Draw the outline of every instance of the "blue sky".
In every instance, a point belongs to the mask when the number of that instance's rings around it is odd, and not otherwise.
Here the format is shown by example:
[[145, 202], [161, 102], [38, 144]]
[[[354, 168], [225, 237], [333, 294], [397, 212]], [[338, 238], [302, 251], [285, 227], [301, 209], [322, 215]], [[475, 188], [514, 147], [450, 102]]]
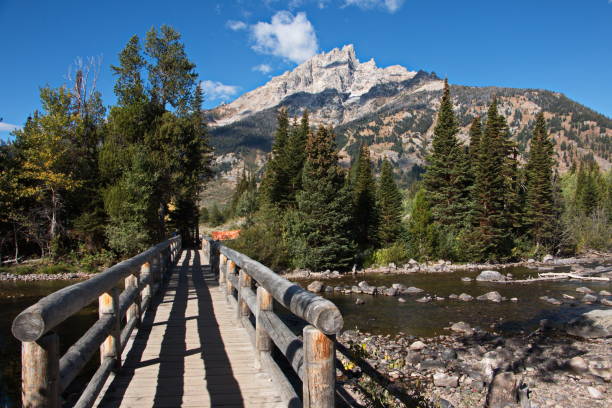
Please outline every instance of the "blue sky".
[[118, 53], [133, 34], [143, 37], [149, 27], [169, 24], [181, 33], [189, 56], [195, 62], [208, 97], [207, 108], [232, 99], [267, 82], [271, 76], [281, 74], [315, 53], [352, 43], [361, 62], [374, 58], [379, 66], [401, 64], [412, 70], [424, 69], [448, 77], [451, 83], [480, 86], [491, 85], [526, 88], [542, 88], [558, 91], [612, 118], [612, 0], [516, 0], [512, 1], [472, 0], [318, 0], [136, 1], [0, 0], [0, 130], [0, 137], [6, 138], [12, 126], [21, 126], [29, 114], [40, 107], [38, 91], [42, 85], [60, 86], [77, 57], [100, 57], [102, 61], [97, 85], [107, 106], [114, 103], [113, 78], [108, 65], [116, 63]]

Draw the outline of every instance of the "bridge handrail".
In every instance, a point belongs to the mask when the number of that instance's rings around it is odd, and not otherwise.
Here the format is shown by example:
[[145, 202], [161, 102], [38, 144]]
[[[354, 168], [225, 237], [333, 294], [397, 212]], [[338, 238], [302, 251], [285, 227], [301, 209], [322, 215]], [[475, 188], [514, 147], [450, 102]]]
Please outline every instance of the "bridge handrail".
[[[213, 270], [219, 277], [219, 284], [225, 287], [227, 298], [237, 308], [237, 319], [250, 335], [255, 348], [258, 363], [268, 371], [280, 386], [284, 397], [290, 407], [335, 407], [335, 364], [335, 336], [343, 328], [343, 317], [334, 303], [308, 291], [280, 276], [267, 267], [243, 254], [225, 246], [207, 237], [202, 238], [203, 249]], [[272, 298], [294, 315], [309, 323], [302, 331], [302, 340], [297, 336], [274, 311]], [[272, 357], [272, 342], [276, 346], [302, 382], [302, 396], [301, 401], [287, 376]], [[256, 322], [253, 326], [251, 314]]]
[[[100, 366], [74, 407], [91, 407], [110, 373], [119, 370], [121, 363], [121, 354], [134, 328], [138, 326], [144, 313], [150, 304], [151, 298], [158, 290], [169, 265], [175, 262], [181, 251], [181, 236], [175, 236], [129, 259], [116, 264], [90, 279], [63, 288], [43, 298], [19, 314], [13, 321], [12, 334], [22, 342], [22, 403], [24, 407], [41, 407], [56, 408], [60, 406], [60, 395], [71, 383], [99, 348], [101, 356]], [[59, 353], [59, 337], [52, 330], [68, 318], [98, 299], [99, 319], [67, 351], [60, 359]], [[125, 281], [125, 289], [119, 294], [119, 286]], [[121, 327], [125, 316], [125, 327]]]

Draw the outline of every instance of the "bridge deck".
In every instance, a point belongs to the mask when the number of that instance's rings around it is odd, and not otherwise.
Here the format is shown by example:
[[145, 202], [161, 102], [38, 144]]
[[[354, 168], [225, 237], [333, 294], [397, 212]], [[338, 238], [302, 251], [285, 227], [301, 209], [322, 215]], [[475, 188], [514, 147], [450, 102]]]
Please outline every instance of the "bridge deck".
[[202, 254], [194, 250], [185, 250], [173, 272], [165, 292], [154, 301], [141, 326], [126, 347], [123, 367], [119, 374], [107, 382], [97, 406], [106, 407], [282, 407], [283, 403], [275, 386], [268, 375], [254, 368], [255, 354], [247, 333], [236, 321], [236, 313], [227, 302], [208, 266], [201, 265]]

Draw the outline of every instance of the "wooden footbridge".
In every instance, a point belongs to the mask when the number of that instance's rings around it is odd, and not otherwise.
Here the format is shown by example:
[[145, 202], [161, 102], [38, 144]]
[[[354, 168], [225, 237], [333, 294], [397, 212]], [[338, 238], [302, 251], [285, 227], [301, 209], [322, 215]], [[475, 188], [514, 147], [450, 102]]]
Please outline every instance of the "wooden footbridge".
[[[343, 323], [341, 314], [333, 303], [309, 292], [279, 276], [263, 265], [215, 241], [205, 238], [201, 249], [182, 250], [180, 237], [176, 236], [87, 280], [64, 288], [44, 298], [17, 316], [12, 325], [13, 335], [22, 342], [22, 404], [26, 408], [93, 407], [334, 407], [339, 401], [336, 384], [335, 334], [341, 330]], [[60, 331], [57, 326], [97, 300], [99, 319], [60, 357]], [[76, 395], [65, 392], [76, 383], [84, 383], [82, 372], [89, 362], [98, 358], [101, 364]]]

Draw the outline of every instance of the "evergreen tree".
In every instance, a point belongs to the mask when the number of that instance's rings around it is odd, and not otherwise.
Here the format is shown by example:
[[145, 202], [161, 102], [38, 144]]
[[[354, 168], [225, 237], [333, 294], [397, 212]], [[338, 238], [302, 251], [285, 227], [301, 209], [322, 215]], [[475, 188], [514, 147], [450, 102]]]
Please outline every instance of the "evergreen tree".
[[474, 163], [475, 168], [475, 162], [479, 155], [479, 151], [480, 141], [482, 137], [482, 126], [480, 117], [475, 117], [472, 121], [470, 126], [469, 137], [470, 142], [469, 145], [469, 151], [471, 162]]
[[277, 126], [274, 138], [271, 155], [266, 166], [261, 186], [261, 194], [262, 206], [275, 206], [282, 207], [286, 206], [289, 199], [290, 176], [288, 170], [288, 165], [287, 148], [290, 130], [289, 117], [286, 108], [282, 108], [278, 111], [277, 118]]
[[427, 193], [424, 188], [420, 188], [417, 192], [414, 199], [407, 231], [407, 240], [409, 252], [415, 259], [424, 260], [432, 259], [436, 255], [437, 239], [437, 233], [436, 228], [428, 201], [426, 197]]
[[338, 159], [335, 147], [333, 131], [321, 126], [317, 132], [309, 134], [306, 149], [306, 160], [303, 173], [303, 191], [299, 192], [297, 198], [298, 208], [295, 223], [290, 226], [290, 240], [296, 244], [292, 247], [295, 266], [308, 268], [314, 270], [321, 270], [329, 268], [348, 269], [353, 261], [355, 247], [351, 235], [351, 218], [350, 194], [344, 182], [344, 175], [338, 164]]
[[455, 117], [448, 82], [445, 80], [444, 91], [439, 110], [432, 143], [432, 150], [428, 158], [429, 165], [424, 176], [424, 185], [427, 192], [433, 218], [437, 222], [451, 230], [459, 230], [466, 224], [469, 210], [469, 194], [467, 190], [469, 183], [469, 176], [466, 172], [465, 157], [463, 150], [456, 137], [458, 130], [457, 121]]
[[393, 171], [389, 161], [386, 158], [383, 162], [377, 192], [377, 203], [379, 214], [379, 225], [378, 234], [381, 244], [385, 245], [389, 245], [396, 241], [401, 233], [402, 229], [401, 217], [402, 205], [402, 197], [393, 177]]
[[360, 151], [356, 162], [355, 179], [353, 184], [354, 204], [355, 211], [354, 220], [354, 225], [357, 243], [363, 248], [370, 246], [376, 246], [378, 242], [377, 232], [378, 228], [378, 217], [376, 205], [376, 187], [374, 177], [372, 171], [372, 166], [369, 149], [366, 144], [361, 144]]
[[555, 219], [559, 216], [554, 207], [553, 189], [554, 145], [547, 132], [543, 113], [539, 113], [537, 117], [530, 146], [529, 159], [526, 166], [526, 186], [527, 190], [525, 216], [525, 224], [534, 245], [549, 248], [554, 241], [555, 227]]
[[507, 146], [502, 137], [504, 130], [504, 120], [498, 115], [497, 106], [498, 101], [494, 100], [489, 108], [485, 127], [479, 145], [473, 193], [475, 211], [476, 235], [479, 239], [474, 244], [481, 260], [488, 259], [498, 260], [509, 253], [508, 243], [510, 236], [507, 226], [505, 201], [506, 197], [506, 160]]
[[291, 129], [289, 135], [285, 150], [285, 154], [287, 166], [287, 171], [288, 189], [287, 200], [289, 204], [294, 205], [297, 193], [302, 187], [302, 175], [306, 153], [305, 152], [307, 138], [310, 129], [308, 111], [305, 110], [299, 124], [294, 124]]

